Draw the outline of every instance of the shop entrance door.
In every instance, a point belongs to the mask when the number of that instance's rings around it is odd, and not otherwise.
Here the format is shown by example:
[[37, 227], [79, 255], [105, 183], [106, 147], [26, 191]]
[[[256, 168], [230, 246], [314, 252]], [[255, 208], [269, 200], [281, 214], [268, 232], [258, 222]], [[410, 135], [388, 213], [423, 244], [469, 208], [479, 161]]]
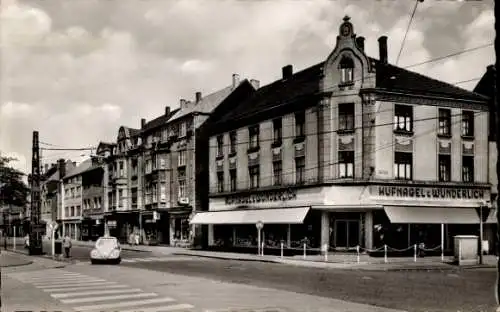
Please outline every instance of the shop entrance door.
[[359, 220], [335, 220], [335, 245], [336, 249], [354, 249], [359, 243]]

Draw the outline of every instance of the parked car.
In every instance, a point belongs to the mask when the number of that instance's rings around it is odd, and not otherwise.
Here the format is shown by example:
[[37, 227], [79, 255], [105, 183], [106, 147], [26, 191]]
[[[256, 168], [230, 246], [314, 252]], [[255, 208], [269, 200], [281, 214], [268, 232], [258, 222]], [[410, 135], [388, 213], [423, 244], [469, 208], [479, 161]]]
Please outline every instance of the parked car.
[[102, 236], [96, 241], [94, 249], [91, 250], [90, 254], [91, 262], [92, 264], [103, 263], [110, 263], [119, 264], [121, 261], [121, 248], [117, 238], [110, 236]]

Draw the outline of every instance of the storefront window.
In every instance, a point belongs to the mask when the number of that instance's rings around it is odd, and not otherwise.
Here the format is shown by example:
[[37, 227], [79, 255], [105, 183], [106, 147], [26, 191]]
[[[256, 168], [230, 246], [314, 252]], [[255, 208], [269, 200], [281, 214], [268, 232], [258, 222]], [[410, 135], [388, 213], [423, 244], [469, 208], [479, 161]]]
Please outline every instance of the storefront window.
[[189, 221], [187, 217], [183, 217], [179, 218], [175, 218], [174, 234], [174, 239], [179, 240], [185, 240], [189, 239], [189, 234], [190, 230]]
[[233, 230], [233, 226], [231, 225], [214, 225], [213, 229], [214, 231], [214, 245], [217, 246], [231, 246], [232, 244]]

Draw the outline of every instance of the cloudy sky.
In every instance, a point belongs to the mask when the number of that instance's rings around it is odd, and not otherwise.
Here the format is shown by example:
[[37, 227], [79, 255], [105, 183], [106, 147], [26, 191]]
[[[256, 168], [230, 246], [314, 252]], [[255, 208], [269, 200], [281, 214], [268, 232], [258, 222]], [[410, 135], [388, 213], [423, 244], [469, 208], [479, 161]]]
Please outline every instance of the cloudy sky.
[[[378, 57], [377, 37], [388, 35], [389, 61], [395, 63], [414, 3], [410, 1], [272, 0], [52, 0], [3, 0], [0, 15], [1, 46], [0, 87], [0, 152], [18, 157], [17, 168], [30, 172], [32, 130], [39, 130], [41, 142], [69, 148], [95, 146], [100, 140], [114, 141], [120, 124], [139, 128], [140, 118], [150, 119], [162, 114], [166, 105], [176, 108], [180, 98], [192, 99], [197, 90], [205, 94], [230, 84], [232, 73], [239, 73], [241, 77], [255, 78], [266, 84], [280, 77], [282, 65], [293, 64], [296, 71], [324, 60], [333, 48], [339, 25], [346, 14], [350, 16], [357, 34], [366, 37], [367, 55]], [[492, 43], [494, 39], [493, 0], [473, 1], [426, 1], [418, 7], [398, 65], [406, 66], [426, 61], [466, 49]], [[494, 63], [494, 48], [490, 46], [473, 52], [412, 68], [417, 72], [452, 83], [481, 77], [487, 65]], [[44, 162], [53, 162], [59, 157], [73, 157], [78, 161], [89, 152], [68, 153], [43, 151]], [[459, 84], [471, 90], [478, 80]]]

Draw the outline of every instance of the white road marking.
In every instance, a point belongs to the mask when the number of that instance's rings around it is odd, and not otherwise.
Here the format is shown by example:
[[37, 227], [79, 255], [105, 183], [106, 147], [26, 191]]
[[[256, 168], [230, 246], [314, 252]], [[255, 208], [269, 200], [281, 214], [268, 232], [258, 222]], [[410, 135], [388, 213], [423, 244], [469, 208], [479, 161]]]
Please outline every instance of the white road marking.
[[134, 289], [119, 289], [103, 290], [99, 290], [79, 292], [57, 293], [52, 293], [50, 296], [57, 299], [68, 298], [72, 297], [85, 296], [105, 294], [119, 294], [130, 293], [139, 292], [142, 290], [137, 288], [132, 288]]
[[60, 301], [65, 304], [83, 303], [105, 301], [120, 300], [138, 298], [147, 298], [156, 297], [159, 295], [155, 293], [139, 293], [137, 294], [126, 294], [122, 295], [106, 296], [97, 296], [99, 297], [93, 296], [84, 298], [70, 299], [61, 299]]
[[99, 286], [105, 284], [102, 282], [90, 282], [88, 283], [78, 283], [63, 285], [53, 285], [41, 287], [39, 286], [36, 288], [51, 289], [56, 289], [64, 287], [67, 289], [80, 286]]
[[[124, 308], [136, 308], [128, 312], [144, 311], [145, 312], [168, 312], [173, 311], [183, 312], [192, 311], [194, 305], [178, 303], [175, 299], [167, 297], [161, 297], [159, 294], [151, 292], [145, 292], [138, 288], [133, 288], [129, 286], [107, 281], [103, 279], [63, 270], [59, 269], [50, 269], [43, 272], [39, 272], [7, 273], [8, 275], [21, 281], [32, 285], [64, 304], [70, 305], [74, 310], [84, 312], [110, 310], [120, 311]], [[157, 261], [161, 258], [138, 258], [144, 261]], [[88, 304], [80, 307], [73, 307], [78, 304]]]
[[55, 286], [61, 287], [62, 286], [76, 284], [74, 283], [78, 282], [79, 284], [86, 283], [105, 282], [105, 280], [96, 278], [87, 278], [83, 279], [79, 279], [78, 281], [75, 280], [62, 282], [55, 281], [51, 282], [50, 281], [31, 283], [36, 287]]
[[174, 305], [167, 306], [161, 307], [157, 307], [145, 308], [126, 310], [120, 310], [120, 312], [139, 312], [137, 311], [144, 312], [165, 312], [176, 311], [186, 309], [193, 309], [194, 307], [193, 305], [187, 304], [178, 304]]
[[[126, 302], [120, 302], [109, 304], [90, 305], [77, 307], [73, 307], [77, 311], [90, 311], [94, 310], [101, 311], [108, 309], [138, 306], [151, 304], [162, 303], [172, 302], [176, 300], [166, 297], [164, 298], [158, 298]], [[139, 311], [136, 308], [135, 311]]]
[[117, 284], [114, 282], [104, 282], [106, 283], [101, 283], [94, 286], [75, 286], [70, 288], [66, 287], [62, 288], [46, 288], [42, 290], [45, 292], [56, 292], [62, 293], [66, 291], [67, 292], [71, 292], [75, 290], [96, 290], [100, 289], [119, 288], [126, 288], [129, 286], [125, 285], [121, 285]]

